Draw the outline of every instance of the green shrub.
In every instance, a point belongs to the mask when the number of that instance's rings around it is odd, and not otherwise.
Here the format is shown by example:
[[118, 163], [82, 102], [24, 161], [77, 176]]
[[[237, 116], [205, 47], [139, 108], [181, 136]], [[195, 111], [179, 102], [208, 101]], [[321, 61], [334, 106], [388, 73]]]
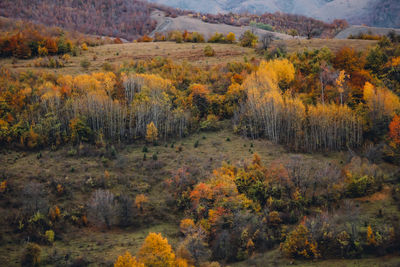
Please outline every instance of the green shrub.
[[218, 120], [218, 118], [214, 115], [208, 115], [206, 120], [201, 122], [200, 125], [200, 129], [203, 131], [214, 131], [219, 129]]
[[253, 21], [250, 23], [250, 27], [251, 26], [261, 29], [268, 31], [274, 31], [273, 27], [269, 24], [259, 23]]
[[249, 30], [245, 31], [240, 38], [240, 42], [241, 46], [246, 47], [254, 47], [257, 45], [258, 41], [258, 36], [254, 34], [254, 33]]
[[221, 33], [216, 32], [208, 41], [210, 43], [225, 43], [225, 36]]
[[349, 180], [347, 186], [347, 195], [350, 197], [360, 197], [364, 196], [369, 195], [377, 191], [378, 186], [374, 177], [365, 175], [365, 176], [358, 177], [354, 176], [349, 177]]
[[155, 161], [159, 160], [158, 159], [158, 157], [156, 153], [155, 152], [152, 156], [152, 159]]

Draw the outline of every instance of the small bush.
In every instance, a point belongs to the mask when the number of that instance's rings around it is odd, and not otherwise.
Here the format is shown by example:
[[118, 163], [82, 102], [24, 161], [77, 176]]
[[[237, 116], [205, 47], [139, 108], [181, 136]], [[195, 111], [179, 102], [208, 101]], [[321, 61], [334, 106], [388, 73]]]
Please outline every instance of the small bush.
[[49, 243], [53, 243], [54, 242], [55, 234], [53, 230], [49, 230], [45, 232], [45, 234], [46, 238]]
[[211, 46], [207, 45], [204, 49], [204, 55], [208, 57], [213, 57], [215, 55], [215, 51], [214, 50]]
[[147, 146], [144, 146], [142, 150], [143, 153], [147, 153], [148, 151], [148, 150]]
[[364, 196], [369, 195], [377, 191], [377, 184], [374, 177], [369, 176], [365, 175], [366, 176], [356, 177], [350, 177], [348, 182], [347, 189], [347, 195], [350, 197], [360, 197]]
[[257, 45], [258, 41], [258, 36], [253, 33], [249, 30], [245, 31], [247, 32], [242, 33], [244, 34], [240, 37], [240, 42], [241, 46], [246, 47], [254, 47]]
[[199, 145], [199, 140], [196, 140], [195, 144], [194, 142], [194, 148], [197, 148]]
[[71, 148], [68, 152], [68, 156], [72, 157], [76, 155], [77, 155], [77, 150], [73, 148]]
[[81, 49], [84, 51], [87, 51], [88, 49], [88, 47], [86, 43], [84, 43], [81, 45]]
[[87, 59], [85, 59], [81, 61], [80, 64], [82, 68], [87, 69], [89, 68], [91, 64], [90, 63]]
[[105, 71], [113, 71], [114, 69], [114, 68], [110, 63], [106, 62], [102, 64], [102, 69]]
[[152, 156], [152, 158], [154, 161], [158, 160], [158, 157], [156, 153], [155, 152]]

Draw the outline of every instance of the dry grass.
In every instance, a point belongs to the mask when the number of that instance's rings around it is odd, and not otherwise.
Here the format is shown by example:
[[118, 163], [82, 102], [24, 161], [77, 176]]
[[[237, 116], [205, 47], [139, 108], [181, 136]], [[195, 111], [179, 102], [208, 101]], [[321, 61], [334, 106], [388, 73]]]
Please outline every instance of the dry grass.
[[[107, 63], [115, 67], [132, 61], [152, 59], [156, 57], [168, 58], [178, 63], [187, 62], [196, 66], [206, 67], [234, 61], [243, 62], [245, 59], [250, 60], [254, 58], [262, 59], [262, 56], [257, 54], [254, 49], [244, 48], [234, 44], [212, 44], [200, 43], [198, 44], [186, 43], [179, 44], [171, 42], [166, 42], [152, 43], [129, 43], [117, 45], [113, 44], [90, 48], [77, 57], [72, 57], [64, 68], [55, 69], [34, 67], [34, 59], [24, 60], [18, 60], [13, 64], [12, 59], [0, 59], [0, 66], [4, 66], [8, 68], [20, 71], [32, 70], [41, 71], [49, 71], [58, 74], [68, 74], [75, 75], [86, 72], [103, 71], [102, 65]], [[326, 46], [335, 52], [346, 45], [360, 51], [364, 50], [371, 46], [375, 45], [377, 41], [361, 40], [316, 39], [309, 40], [297, 39], [274, 41], [273, 46], [284, 43], [287, 47], [289, 52], [293, 52], [302, 51], [306, 49], [319, 49]], [[203, 50], [208, 44], [215, 50], [216, 54], [214, 57], [205, 57]], [[90, 67], [85, 71], [80, 65], [81, 61], [85, 59], [90, 62]]]
[[364, 40], [351, 40], [343, 39], [345, 40], [335, 39], [313, 39], [309, 40], [305, 39], [299, 39], [295, 38], [290, 40], [282, 40], [274, 41], [273, 46], [276, 46], [280, 44], [284, 44], [288, 47], [288, 52], [297, 52], [309, 49], [321, 49], [322, 47], [326, 47], [330, 49], [335, 52], [345, 46], [353, 48], [358, 51], [363, 51], [372, 46], [376, 45], [378, 41]]
[[[118, 66], [124, 62], [128, 63], [132, 61], [152, 59], [156, 57], [168, 58], [176, 62], [185, 62], [198, 66], [210, 66], [232, 61], [244, 61], [245, 57], [249, 59], [256, 56], [254, 49], [244, 48], [237, 45], [221, 44], [214, 44], [198, 43], [200, 44], [185, 43], [179, 44], [171, 42], [166, 42], [152, 43], [129, 43], [117, 45], [107, 45], [96, 47], [92, 47], [77, 57], [71, 57], [70, 62], [66, 64], [66, 67], [58, 69], [42, 68], [34, 67], [34, 59], [24, 60], [18, 60], [16, 64], [12, 64], [12, 59], [0, 60], [0, 64], [12, 69], [25, 71], [29, 69], [47, 71], [53, 72], [59, 74], [70, 74], [75, 75], [86, 72], [102, 71], [102, 67], [104, 63], [108, 63], [113, 66]], [[214, 57], [205, 57], [203, 50], [208, 44], [215, 50], [216, 54]], [[86, 58], [90, 63], [88, 70], [84, 70], [79, 63]]]

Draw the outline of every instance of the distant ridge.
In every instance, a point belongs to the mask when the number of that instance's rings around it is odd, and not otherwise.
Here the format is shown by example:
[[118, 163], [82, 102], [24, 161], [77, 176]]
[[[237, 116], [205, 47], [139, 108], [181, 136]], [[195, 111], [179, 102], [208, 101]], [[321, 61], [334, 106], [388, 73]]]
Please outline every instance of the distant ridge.
[[345, 19], [351, 24], [365, 24], [370, 26], [385, 27], [400, 28], [400, 0], [204, 0], [200, 1], [196, 0], [150, 0], [151, 2], [168, 5], [173, 7], [192, 10], [198, 12], [210, 13], [214, 14], [231, 12], [236, 13], [246, 12], [258, 14], [269, 12], [280, 12], [303, 15], [329, 22], [331, 22], [335, 19]]

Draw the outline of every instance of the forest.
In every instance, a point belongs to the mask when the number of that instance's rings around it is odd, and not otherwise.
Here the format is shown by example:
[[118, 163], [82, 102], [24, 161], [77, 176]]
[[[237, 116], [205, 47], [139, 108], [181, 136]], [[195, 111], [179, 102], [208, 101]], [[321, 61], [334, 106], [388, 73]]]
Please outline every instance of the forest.
[[[264, 45], [250, 30], [241, 36], [215, 33], [208, 41], [199, 33], [173, 32], [151, 38], [145, 34], [154, 26], [152, 21], [142, 20], [151, 11], [139, 3], [96, 1], [85, 4], [81, 1], [62, 1], [68, 8], [55, 10], [55, 17], [47, 17], [53, 6], [36, 1], [30, 11], [43, 23], [64, 25], [74, 20], [77, 31], [139, 39], [137, 44], [154, 43], [156, 52], [173, 41], [177, 49], [190, 41], [193, 48], [204, 42], [203, 66], [159, 56], [135, 60], [106, 61], [97, 71], [89, 71], [89, 65], [97, 60], [95, 51], [101, 47], [126, 49], [120, 38], [104, 39], [58, 28], [49, 28], [32, 23], [24, 26], [3, 20], [4, 29], [0, 37], [0, 204], [2, 228], [0, 242], [1, 260], [15, 266], [211, 266], [215, 267], [239, 264], [261, 266], [264, 253], [277, 252], [275, 264], [287, 265], [296, 261], [307, 265], [332, 260], [348, 260], [392, 258], [396, 267], [400, 245], [400, 176], [400, 37], [393, 33], [377, 37], [376, 44], [362, 51], [345, 46], [333, 51], [326, 47], [289, 53], [283, 46]], [[236, 61], [219, 60], [218, 64], [210, 65], [208, 59], [220, 56], [213, 49], [218, 46], [253, 49], [257, 56]], [[115, 22], [101, 22], [98, 18], [113, 18], [106, 13], [87, 21], [76, 19], [91, 16], [97, 9], [121, 11], [116, 19], [125, 27], [114, 29]], [[63, 71], [73, 58], [81, 59], [78, 74], [68, 74]], [[124, 11], [135, 8], [139, 22], [126, 23]], [[2, 66], [8, 63], [30, 62], [26, 71]], [[5, 1], [0, 4], [0, 10], [14, 12]], [[271, 23], [264, 14], [258, 22]], [[330, 31], [334, 26], [322, 25]], [[82, 241], [78, 246], [73, 237]], [[136, 237], [127, 240], [120, 236]]]

